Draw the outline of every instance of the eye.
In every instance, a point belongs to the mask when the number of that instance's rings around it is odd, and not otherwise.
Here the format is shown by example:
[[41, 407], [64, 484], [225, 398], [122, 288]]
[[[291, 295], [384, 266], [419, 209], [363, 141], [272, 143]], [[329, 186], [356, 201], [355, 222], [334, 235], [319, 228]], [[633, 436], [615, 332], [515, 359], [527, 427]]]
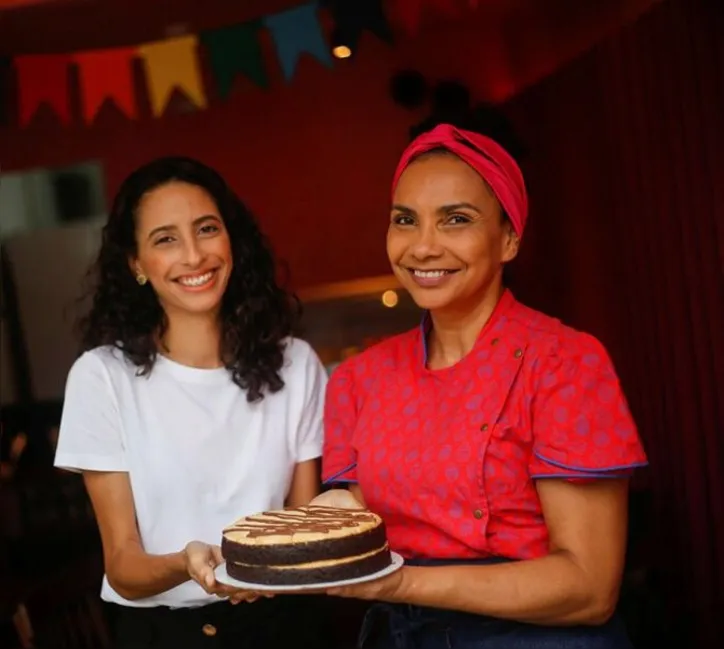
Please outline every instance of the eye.
[[449, 216], [447, 223], [451, 225], [458, 225], [465, 224], [471, 222], [471, 218], [464, 214], [453, 214]]
[[198, 231], [202, 234], [213, 234], [219, 232], [220, 228], [214, 224], [207, 224], [202, 226]]
[[155, 240], [154, 242], [154, 246], [167, 244], [173, 242], [173, 238], [170, 236], [162, 236]]
[[392, 221], [395, 225], [404, 226], [414, 225], [414, 220], [411, 216], [404, 214], [398, 214], [393, 217]]

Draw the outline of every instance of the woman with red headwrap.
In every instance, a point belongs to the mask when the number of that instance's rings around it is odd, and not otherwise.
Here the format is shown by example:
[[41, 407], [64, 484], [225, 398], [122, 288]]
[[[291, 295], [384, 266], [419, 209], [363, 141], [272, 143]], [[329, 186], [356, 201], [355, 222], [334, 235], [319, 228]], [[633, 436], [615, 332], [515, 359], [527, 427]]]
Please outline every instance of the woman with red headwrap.
[[[387, 248], [394, 273], [426, 315], [420, 328], [388, 340], [343, 363], [332, 375], [326, 396], [324, 474], [327, 484], [347, 483], [349, 489], [332, 489], [315, 502], [350, 507], [365, 506], [384, 517], [390, 546], [407, 560], [402, 570], [377, 581], [332, 590], [329, 594], [375, 600], [363, 628], [362, 646], [476, 649], [559, 647], [624, 649], [630, 646], [615, 612], [625, 556], [628, 482], [632, 470], [647, 461], [609, 356], [598, 340], [520, 304], [502, 283], [503, 267], [516, 257], [529, 211], [522, 173], [510, 154], [489, 138], [443, 124], [413, 140], [395, 172]], [[369, 633], [375, 622], [383, 622], [378, 640]]]

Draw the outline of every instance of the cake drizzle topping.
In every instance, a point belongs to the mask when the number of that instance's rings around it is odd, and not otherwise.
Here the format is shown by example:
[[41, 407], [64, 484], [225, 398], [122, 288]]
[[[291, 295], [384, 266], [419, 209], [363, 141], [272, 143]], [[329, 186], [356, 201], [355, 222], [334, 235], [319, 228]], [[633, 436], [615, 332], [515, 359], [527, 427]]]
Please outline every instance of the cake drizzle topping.
[[302, 507], [270, 512], [249, 516], [226, 528], [225, 532], [247, 532], [246, 537], [251, 538], [309, 532], [327, 533], [333, 530], [356, 527], [361, 523], [377, 521], [376, 515], [366, 510], [356, 510], [336, 508], [321, 506]]

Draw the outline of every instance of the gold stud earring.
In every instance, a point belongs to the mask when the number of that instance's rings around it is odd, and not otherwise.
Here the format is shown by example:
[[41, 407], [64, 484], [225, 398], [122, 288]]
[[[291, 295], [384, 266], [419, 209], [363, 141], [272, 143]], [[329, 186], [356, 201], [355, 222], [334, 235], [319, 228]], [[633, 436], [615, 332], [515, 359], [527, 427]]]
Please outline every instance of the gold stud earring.
[[137, 283], [141, 286], [145, 285], [147, 283], [148, 279], [144, 274], [140, 273], [138, 273], [136, 277], [136, 279]]

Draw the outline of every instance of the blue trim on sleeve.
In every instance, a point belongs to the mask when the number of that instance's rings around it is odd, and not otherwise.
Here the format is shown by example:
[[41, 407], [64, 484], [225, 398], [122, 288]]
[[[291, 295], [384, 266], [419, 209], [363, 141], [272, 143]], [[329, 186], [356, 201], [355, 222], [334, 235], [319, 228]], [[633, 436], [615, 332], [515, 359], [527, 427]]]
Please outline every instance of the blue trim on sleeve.
[[340, 479], [343, 475], [356, 468], [357, 464], [358, 463], [354, 462], [326, 479], [323, 483], [325, 485], [335, 482], [356, 482], [356, 480]]
[[590, 472], [588, 473], [568, 473], [546, 474], [535, 474], [531, 475], [531, 479], [535, 480], [544, 479], [569, 479], [573, 478], [590, 479], [616, 479], [626, 477], [628, 477], [627, 474], [619, 473], [610, 473]]
[[604, 475], [609, 473], [635, 469], [648, 466], [648, 461], [633, 463], [626, 465], [592, 469], [585, 467], [569, 465], [552, 460], [547, 458], [538, 451], [534, 451], [534, 455], [542, 461], [555, 467], [581, 473], [589, 476], [602, 474]]

